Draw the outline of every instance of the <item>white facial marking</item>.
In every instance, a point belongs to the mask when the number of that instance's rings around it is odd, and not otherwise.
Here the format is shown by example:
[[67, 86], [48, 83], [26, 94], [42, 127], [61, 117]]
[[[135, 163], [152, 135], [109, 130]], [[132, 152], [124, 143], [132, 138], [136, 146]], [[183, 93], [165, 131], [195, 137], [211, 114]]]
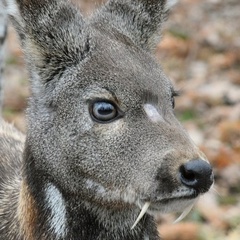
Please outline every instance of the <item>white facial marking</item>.
[[134, 189], [130, 186], [126, 187], [124, 190], [116, 189], [118, 188], [112, 189], [107, 189], [102, 185], [89, 179], [87, 179], [86, 182], [86, 188], [95, 192], [95, 195], [103, 198], [107, 201], [117, 201], [121, 200], [127, 203], [133, 204], [136, 200], [136, 193]]
[[144, 104], [144, 106], [143, 107], [149, 119], [154, 122], [164, 121], [164, 120], [157, 110], [153, 105], [149, 104]]
[[45, 191], [47, 204], [51, 211], [51, 216], [49, 220], [50, 226], [52, 231], [56, 234], [57, 238], [62, 238], [65, 236], [66, 232], [66, 212], [65, 203], [61, 193], [60, 192], [54, 185], [50, 184], [46, 187]]

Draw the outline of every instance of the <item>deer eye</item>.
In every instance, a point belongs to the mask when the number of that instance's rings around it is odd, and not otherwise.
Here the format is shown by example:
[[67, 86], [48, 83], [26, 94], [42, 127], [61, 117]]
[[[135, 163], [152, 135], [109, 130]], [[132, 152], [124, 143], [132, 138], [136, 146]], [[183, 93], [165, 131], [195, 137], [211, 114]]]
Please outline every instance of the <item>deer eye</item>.
[[94, 120], [101, 123], [106, 123], [115, 120], [118, 116], [118, 110], [114, 103], [113, 103], [106, 101], [102, 100], [104, 101], [98, 101], [93, 103], [91, 107], [90, 112], [92, 116], [93, 120]]

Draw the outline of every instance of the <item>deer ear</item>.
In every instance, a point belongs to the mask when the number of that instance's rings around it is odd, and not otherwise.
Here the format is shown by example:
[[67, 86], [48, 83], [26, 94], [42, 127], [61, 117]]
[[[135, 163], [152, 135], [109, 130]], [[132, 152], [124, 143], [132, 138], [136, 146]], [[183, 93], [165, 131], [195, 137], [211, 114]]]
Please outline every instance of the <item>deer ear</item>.
[[[84, 59], [90, 50], [89, 35], [86, 25], [78, 9], [65, 0], [6, 0], [6, 4], [7, 10], [20, 37], [23, 49], [26, 55], [27, 63], [31, 75], [37, 76], [41, 84], [44, 84], [52, 80], [57, 74], [61, 74], [67, 67], [76, 64]], [[33, 86], [36, 83], [32, 82]]]
[[103, 22], [105, 26], [111, 25], [111, 27], [115, 28], [123, 34], [130, 38], [134, 43], [147, 50], [154, 51], [157, 45], [160, 40], [162, 25], [165, 20], [170, 8], [178, 1], [176, 0], [114, 0], [110, 0], [98, 13], [93, 19], [96, 23]]

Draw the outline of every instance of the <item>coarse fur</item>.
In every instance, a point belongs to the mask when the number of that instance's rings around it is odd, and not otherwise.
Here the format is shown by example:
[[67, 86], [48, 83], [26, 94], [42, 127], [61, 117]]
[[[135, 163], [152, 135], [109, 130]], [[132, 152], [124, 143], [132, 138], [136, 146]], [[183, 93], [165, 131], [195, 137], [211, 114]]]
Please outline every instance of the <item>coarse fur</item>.
[[[9, 15], [19, 35], [24, 52], [30, 78], [31, 92], [27, 114], [27, 131], [25, 145], [24, 137], [5, 122], [0, 122], [0, 141], [1, 147], [0, 174], [0, 239], [41, 240], [65, 239], [70, 240], [159, 240], [154, 218], [156, 214], [175, 211], [182, 211], [194, 202], [197, 197], [208, 190], [212, 183], [212, 176], [210, 166], [207, 174], [203, 176], [205, 180], [197, 184], [193, 183], [192, 175], [181, 168], [195, 159], [201, 159], [197, 163], [207, 161], [175, 117], [173, 110], [175, 92], [172, 85], [152, 55], [160, 38], [160, 30], [169, 10], [174, 1], [156, 0], [110, 0], [88, 20], [84, 19], [77, 8], [66, 0], [4, 0]], [[94, 114], [96, 103], [108, 104], [115, 109], [117, 115], [108, 121], [99, 120]], [[137, 225], [131, 229], [140, 211], [147, 202], [149, 207], [146, 213]]]

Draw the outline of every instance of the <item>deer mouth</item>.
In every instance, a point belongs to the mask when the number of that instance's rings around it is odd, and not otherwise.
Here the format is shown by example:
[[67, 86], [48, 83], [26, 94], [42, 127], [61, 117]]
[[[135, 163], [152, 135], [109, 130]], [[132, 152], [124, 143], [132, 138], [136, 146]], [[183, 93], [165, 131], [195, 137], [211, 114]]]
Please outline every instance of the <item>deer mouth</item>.
[[163, 212], [179, 212], [181, 213], [179, 217], [173, 222], [176, 223], [182, 220], [191, 210], [199, 198], [200, 197], [192, 196], [188, 196], [180, 198], [173, 198], [166, 200], [164, 200], [159, 206], [159, 203], [150, 205], [147, 212], [151, 215], [156, 216], [162, 213]]
[[149, 213], [152, 215], [160, 214], [162, 213], [177, 212], [181, 211], [194, 203], [195, 203], [199, 196], [199, 194], [195, 193], [191, 193], [193, 194], [183, 195], [185, 196], [173, 197], [165, 198], [157, 201], [151, 202], [149, 203], [151, 203], [148, 209], [148, 213]]
[[157, 206], [160, 203], [162, 205], [164, 204], [165, 205], [169, 204], [175, 201], [179, 202], [181, 201], [185, 201], [192, 200], [198, 198], [198, 197], [200, 194], [196, 191], [191, 191], [190, 193], [178, 196], [175, 196], [173, 193], [173, 196], [169, 196], [171, 197], [161, 199], [155, 202]]
[[151, 208], [155, 208], [153, 207], [156, 206], [156, 211], [157, 209], [158, 211], [158, 206], [162, 207], [163, 206], [171, 205], [171, 204], [176, 202], [177, 203], [192, 201], [199, 197], [200, 194], [201, 193], [193, 189], [192, 189], [181, 188], [177, 190], [164, 196], [161, 196], [163, 194], [158, 194], [159, 196], [158, 196], [142, 199], [139, 201], [143, 204], [146, 202], [151, 202]]
[[138, 223], [141, 219], [146, 213], [155, 217], [163, 213], [176, 212], [182, 212], [182, 214], [176, 219], [174, 223], [181, 221], [191, 210], [194, 205], [198, 199], [200, 194], [197, 191], [193, 190], [180, 195], [179, 192], [177, 192], [172, 194], [168, 197], [166, 197], [152, 201], [150, 200], [146, 201], [140, 201], [138, 205], [140, 206], [141, 211], [133, 225], [131, 229], [133, 229]]
[[182, 212], [180, 216], [173, 222], [175, 223], [181, 221], [191, 210], [198, 199], [199, 194], [193, 193], [191, 194], [179, 197], [175, 197], [165, 198], [159, 201], [152, 202], [148, 201], [144, 203], [142, 203], [141, 211], [136, 220], [132, 226], [131, 229], [135, 228], [135, 227], [141, 219], [146, 213], [155, 217], [163, 213], [176, 212]]

